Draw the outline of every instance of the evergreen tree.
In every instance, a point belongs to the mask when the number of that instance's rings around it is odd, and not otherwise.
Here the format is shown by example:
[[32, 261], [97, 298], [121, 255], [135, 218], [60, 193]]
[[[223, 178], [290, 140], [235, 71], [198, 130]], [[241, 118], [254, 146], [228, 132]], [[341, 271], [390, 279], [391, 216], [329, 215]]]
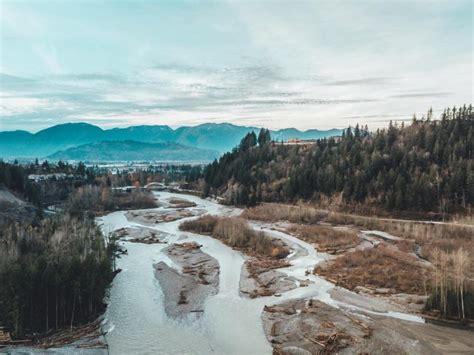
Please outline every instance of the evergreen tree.
[[[256, 201], [293, 201], [297, 199], [317, 199], [323, 196], [331, 197], [342, 192], [345, 203], [374, 203], [387, 208], [433, 211], [456, 211], [468, 208], [474, 204], [473, 176], [474, 126], [474, 117], [471, 106], [458, 109], [446, 109], [438, 122], [429, 110], [426, 120], [414, 120], [410, 126], [396, 126], [391, 121], [388, 128], [371, 133], [358, 127], [345, 129], [339, 140], [329, 139], [319, 139], [314, 145], [307, 147], [287, 145], [267, 146], [264, 131], [260, 131], [257, 148], [255, 134], [250, 133], [245, 136], [237, 149], [223, 156], [204, 169], [204, 178], [211, 193], [218, 194], [227, 190], [230, 182], [241, 184], [247, 188], [246, 198], [239, 193], [238, 204], [246, 204], [255, 197]], [[251, 191], [257, 191], [264, 183], [266, 187], [265, 193], [251, 195]]]

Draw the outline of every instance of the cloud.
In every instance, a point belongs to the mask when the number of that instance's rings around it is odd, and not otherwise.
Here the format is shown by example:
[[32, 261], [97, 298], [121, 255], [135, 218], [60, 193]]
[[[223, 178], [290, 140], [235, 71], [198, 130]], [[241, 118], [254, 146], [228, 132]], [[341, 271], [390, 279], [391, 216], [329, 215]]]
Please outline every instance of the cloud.
[[393, 80], [392, 78], [382, 77], [367, 77], [369, 78], [365, 78], [346, 80], [342, 80], [329, 82], [325, 83], [325, 85], [336, 86], [340, 86], [357, 85], [355, 86], [364, 85], [379, 85], [390, 84]]
[[58, 111], [65, 112], [74, 110], [68, 102], [60, 100], [51, 100], [36, 98], [12, 97], [1, 97], [0, 108], [0, 115], [6, 117], [11, 116], [15, 116], [19, 114], [29, 114], [53, 111]]
[[390, 96], [392, 98], [428, 98], [445, 97], [450, 95], [453, 93], [447, 92], [413, 92], [415, 93], [410, 93], [398, 94]]
[[[376, 108], [388, 98], [395, 100], [417, 97], [428, 98], [430, 93], [421, 91], [404, 94], [394, 93], [389, 84], [392, 80], [387, 77], [375, 77], [341, 80], [337, 78], [317, 76], [298, 77], [287, 75], [281, 67], [268, 65], [259, 66], [227, 67], [213, 70], [205, 66], [157, 65], [135, 71], [131, 74], [105, 73], [58, 74], [45, 77], [23, 77], [8, 75], [1, 75], [1, 110], [2, 120], [30, 126], [39, 126], [53, 122], [84, 121], [104, 126], [163, 123], [172, 125], [202, 123], [208, 120], [219, 122], [265, 124], [272, 128], [280, 128], [291, 125], [301, 128], [321, 128], [344, 127], [349, 122], [362, 119], [375, 121], [383, 117], [395, 117], [400, 114], [411, 115], [412, 111], [389, 113], [383, 112]], [[336, 119], [315, 125], [310, 122], [319, 117], [334, 117], [338, 115]], [[443, 96], [448, 93], [432, 92], [431, 97]], [[275, 125], [275, 117], [286, 118]], [[358, 107], [359, 114], [353, 107]], [[354, 114], [347, 115], [348, 110]]]
[[38, 129], [53, 123], [81, 120], [106, 126], [163, 123], [173, 125], [201, 123], [207, 121], [265, 125], [271, 128], [294, 126], [302, 129], [344, 127], [359, 122], [382, 126], [381, 119], [392, 117], [410, 117], [412, 113], [421, 113], [431, 106], [435, 109], [472, 102], [472, 54], [464, 45], [472, 41], [472, 17], [466, 16], [473, 7], [470, 3], [434, 2], [430, 8], [415, 2], [399, 4], [320, 1], [283, 1], [274, 4], [269, 2], [187, 2], [177, 5], [173, 2], [157, 3], [144, 2], [132, 7], [106, 2], [90, 8], [90, 4], [81, 2], [74, 6], [54, 2], [38, 5], [34, 2], [8, 3], [2, 20], [2, 61], [0, 81], [0, 122], [3, 127]]

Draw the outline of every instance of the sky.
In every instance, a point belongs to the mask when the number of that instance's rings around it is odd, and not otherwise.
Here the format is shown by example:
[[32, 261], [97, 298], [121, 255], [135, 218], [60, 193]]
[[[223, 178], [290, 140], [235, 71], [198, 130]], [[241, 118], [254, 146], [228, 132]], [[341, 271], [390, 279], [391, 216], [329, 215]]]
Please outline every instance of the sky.
[[147, 124], [165, 124], [173, 127], [213, 122], [272, 128], [327, 129], [366, 124], [372, 129], [387, 126], [389, 121], [409, 120], [415, 112], [419, 117], [432, 106], [436, 117], [444, 108], [473, 103], [473, 4], [472, 0], [418, 1], [303, 1], [299, 0], [277, 1], [178, 1], [99, 1], [8, 1], [0, 0], [0, 130], [26, 130], [34, 132], [52, 125], [69, 122], [87, 122], [105, 128]]

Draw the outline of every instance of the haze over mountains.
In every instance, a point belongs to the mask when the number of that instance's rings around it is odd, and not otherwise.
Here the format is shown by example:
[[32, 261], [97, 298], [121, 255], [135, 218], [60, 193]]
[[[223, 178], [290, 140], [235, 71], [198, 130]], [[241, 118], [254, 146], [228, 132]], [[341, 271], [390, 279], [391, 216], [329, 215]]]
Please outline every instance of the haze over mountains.
[[151, 161], [155, 160], [178, 161], [209, 161], [218, 157], [218, 152], [213, 150], [209, 150], [186, 146], [176, 143], [169, 142], [161, 143], [149, 143], [127, 140], [125, 141], [107, 141], [91, 143], [70, 148], [52, 154], [48, 158], [52, 160], [115, 161], [137, 161], [142, 160]]
[[[186, 154], [190, 154], [188, 160], [196, 160], [192, 157], [201, 157], [197, 160], [212, 160], [224, 152], [229, 151], [237, 145], [245, 134], [252, 131], [258, 132], [260, 128], [240, 126], [226, 123], [217, 124], [208, 123], [190, 127], [181, 127], [174, 129], [166, 125], [138, 126], [123, 128], [104, 129], [87, 123], [68, 123], [50, 127], [33, 134], [26, 131], [10, 131], [0, 132], [0, 157], [8, 159], [19, 158], [43, 158], [73, 160], [185, 160]], [[325, 131], [315, 130], [302, 131], [292, 128], [271, 131], [272, 139], [277, 140], [286, 140], [291, 138], [314, 139], [340, 135], [342, 130], [336, 129]], [[154, 143], [150, 145], [144, 145], [139, 143]], [[127, 150], [127, 155], [123, 150], [125, 146]], [[105, 144], [96, 144], [101, 142]]]

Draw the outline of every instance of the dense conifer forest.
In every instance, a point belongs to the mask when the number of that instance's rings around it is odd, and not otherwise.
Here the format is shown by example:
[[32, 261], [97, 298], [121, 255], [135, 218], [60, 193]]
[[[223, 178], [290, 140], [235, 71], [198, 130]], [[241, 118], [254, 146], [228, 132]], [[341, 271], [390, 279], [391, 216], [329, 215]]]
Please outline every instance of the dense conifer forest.
[[15, 337], [21, 337], [35, 333], [46, 333], [52, 330], [72, 326], [93, 320], [104, 308], [104, 295], [113, 277], [112, 260], [114, 253], [113, 244], [105, 245], [102, 235], [90, 218], [73, 218], [68, 214], [62, 214], [44, 219], [37, 225], [25, 225], [11, 224], [3, 230], [0, 241], [0, 324], [9, 328]]
[[446, 109], [436, 121], [431, 110], [421, 120], [414, 117], [410, 125], [389, 123], [388, 128], [371, 132], [358, 126], [346, 129], [341, 137], [317, 140], [315, 144], [303, 145], [286, 145], [270, 141], [269, 132], [263, 129], [258, 136], [250, 132], [236, 148], [208, 166], [204, 173], [204, 195], [216, 194], [225, 197], [228, 203], [240, 205], [253, 205], [261, 201], [293, 202], [300, 199], [318, 201], [328, 201], [352, 205], [361, 204], [395, 210], [430, 211], [439, 213], [468, 211], [474, 204], [474, 113], [470, 105], [459, 108]]

